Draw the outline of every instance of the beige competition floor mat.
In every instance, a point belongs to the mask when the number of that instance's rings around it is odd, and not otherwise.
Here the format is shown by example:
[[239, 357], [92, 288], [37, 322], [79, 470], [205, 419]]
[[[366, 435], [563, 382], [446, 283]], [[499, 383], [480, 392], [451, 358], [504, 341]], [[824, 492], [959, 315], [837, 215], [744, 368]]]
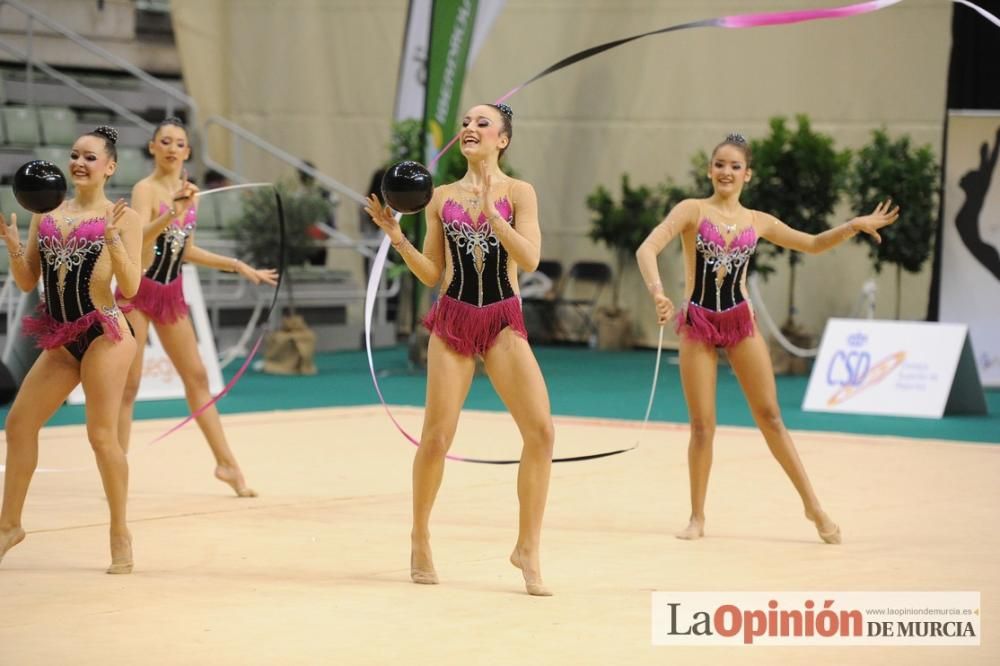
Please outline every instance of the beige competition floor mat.
[[[557, 417], [557, 455], [583, 454], [643, 442], [637, 450], [607, 459], [555, 465], [543, 539], [543, 574], [556, 596], [537, 599], [524, 594], [520, 573], [506, 562], [516, 535], [515, 468], [449, 462], [432, 522], [434, 554], [442, 585], [417, 587], [408, 581], [411, 446], [397, 434], [379, 407], [226, 415], [227, 434], [259, 499], [238, 499], [212, 477], [213, 461], [195, 426], [156, 444], [146, 444], [173, 422], [138, 421], [133, 439], [129, 512], [137, 565], [132, 576], [107, 576], [107, 513], [98, 475], [81, 425], [43, 430], [39, 467], [30, 491], [24, 521], [28, 536], [0, 564], [0, 666], [110, 664], [179, 665], [336, 664], [1000, 664], [1000, 624], [994, 611], [1000, 592], [1000, 446], [798, 432], [795, 441], [825, 508], [843, 528], [843, 546], [824, 546], [803, 516], [796, 494], [754, 429], [719, 428], [709, 496], [706, 539], [686, 543], [671, 536], [687, 519], [686, 426], [654, 423], [643, 433], [632, 423]], [[977, 591], [982, 594], [982, 644], [978, 647], [654, 647], [651, 643], [651, 596], [652, 591], [918, 590]], [[520, 442], [509, 415], [468, 411], [463, 416], [453, 452], [495, 458], [516, 457]], [[412, 432], [419, 432], [421, 410], [398, 408], [398, 416]]]

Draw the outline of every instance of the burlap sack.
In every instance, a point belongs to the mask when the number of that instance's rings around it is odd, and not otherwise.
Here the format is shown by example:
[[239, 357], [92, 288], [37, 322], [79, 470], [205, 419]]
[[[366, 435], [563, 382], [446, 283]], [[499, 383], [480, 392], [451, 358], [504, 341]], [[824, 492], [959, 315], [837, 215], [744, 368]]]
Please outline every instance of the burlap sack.
[[316, 336], [300, 315], [290, 315], [283, 318], [281, 329], [268, 335], [265, 344], [265, 355], [264, 372], [272, 374], [287, 375], [316, 375], [315, 356]]

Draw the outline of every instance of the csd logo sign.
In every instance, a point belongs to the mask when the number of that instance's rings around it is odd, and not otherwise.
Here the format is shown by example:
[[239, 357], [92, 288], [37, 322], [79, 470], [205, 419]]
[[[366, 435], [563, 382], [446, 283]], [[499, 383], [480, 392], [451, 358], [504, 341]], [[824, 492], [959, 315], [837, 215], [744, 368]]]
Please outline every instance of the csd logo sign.
[[834, 355], [827, 368], [826, 381], [828, 385], [837, 389], [826, 402], [830, 406], [843, 402], [866, 389], [880, 382], [902, 364], [906, 357], [906, 352], [902, 351], [893, 353], [873, 364], [870, 353], [863, 349], [868, 340], [863, 333], [858, 332], [848, 336], [847, 342], [848, 348], [839, 350]]
[[836, 351], [827, 369], [826, 378], [828, 386], [847, 387], [855, 387], [860, 386], [867, 376], [871, 367], [871, 355], [862, 349], [867, 342], [867, 337], [859, 331], [848, 336], [847, 341], [848, 349]]
[[827, 376], [827, 383], [831, 386], [860, 386], [867, 376], [871, 366], [871, 355], [866, 351], [848, 351], [838, 350], [828, 367]]

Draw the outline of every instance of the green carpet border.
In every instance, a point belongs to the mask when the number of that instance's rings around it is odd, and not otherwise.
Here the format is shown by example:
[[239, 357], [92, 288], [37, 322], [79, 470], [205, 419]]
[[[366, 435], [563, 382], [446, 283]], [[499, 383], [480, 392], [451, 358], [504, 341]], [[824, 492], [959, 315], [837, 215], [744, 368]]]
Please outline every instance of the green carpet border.
[[[554, 414], [566, 416], [641, 420], [646, 406], [656, 352], [643, 350], [610, 352], [578, 347], [538, 347], [534, 348], [548, 386]], [[218, 405], [223, 414], [377, 404], [377, 397], [372, 386], [364, 351], [324, 353], [317, 356], [318, 375], [310, 376], [274, 376], [251, 370]], [[800, 408], [809, 378], [804, 376], [778, 376], [777, 381], [779, 401], [785, 423], [792, 430], [847, 433], [1000, 444], [1000, 390], [987, 390], [989, 416], [949, 416], [942, 419], [928, 419], [805, 412]], [[389, 403], [421, 407], [425, 401], [425, 373], [410, 368], [404, 345], [374, 352], [381, 387]], [[674, 352], [665, 352], [651, 420], [684, 423], [687, 418]], [[720, 364], [718, 378], [718, 425], [753, 427], [754, 423], [735, 377], [727, 366]], [[184, 400], [142, 401], [136, 406], [136, 419], [183, 418], [188, 412]], [[486, 377], [477, 374], [465, 406], [470, 409], [501, 411], [505, 409]], [[64, 405], [50, 421], [49, 426], [84, 423], [83, 405]], [[240, 363], [238, 358], [223, 372], [227, 381]]]

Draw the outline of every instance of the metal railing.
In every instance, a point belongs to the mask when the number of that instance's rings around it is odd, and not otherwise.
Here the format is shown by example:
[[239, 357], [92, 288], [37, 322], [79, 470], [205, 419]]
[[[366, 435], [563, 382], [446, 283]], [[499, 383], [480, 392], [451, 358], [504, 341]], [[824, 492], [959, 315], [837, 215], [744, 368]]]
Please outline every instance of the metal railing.
[[121, 105], [102, 94], [80, 83], [71, 77], [51, 67], [45, 63], [32, 57], [28, 52], [23, 51], [12, 45], [0, 39], [0, 50], [4, 50], [24, 62], [30, 67], [36, 68], [98, 104], [113, 111], [120, 116], [151, 133], [155, 130], [155, 126]]
[[[47, 15], [18, 0], [0, 0], [0, 11], [5, 7], [10, 7], [24, 14], [28, 19], [26, 35], [28, 44], [27, 58], [33, 62], [32, 43], [35, 22], [63, 36], [89, 52], [100, 57], [118, 68], [127, 72], [151, 87], [161, 91], [166, 97], [165, 109], [168, 115], [174, 115], [176, 107], [174, 103], [179, 102], [188, 109], [190, 124], [196, 127], [197, 107], [195, 100], [176, 88], [156, 78], [130, 62], [103, 48], [54, 20]], [[28, 83], [30, 91], [32, 73], [29, 66], [28, 73]]]
[[298, 157], [269, 142], [239, 125], [221, 116], [213, 115], [206, 118], [204, 122], [204, 129], [206, 136], [210, 127], [217, 126], [227, 131], [237, 139], [232, 147], [233, 169], [228, 169], [212, 159], [208, 152], [207, 143], [203, 150], [203, 160], [206, 166], [216, 170], [234, 180], [240, 178], [239, 174], [243, 172], [242, 142], [248, 143], [293, 167], [298, 171], [309, 175], [317, 182], [340, 193], [360, 205], [364, 205], [366, 201], [365, 196], [356, 192], [347, 186], [319, 171]]

